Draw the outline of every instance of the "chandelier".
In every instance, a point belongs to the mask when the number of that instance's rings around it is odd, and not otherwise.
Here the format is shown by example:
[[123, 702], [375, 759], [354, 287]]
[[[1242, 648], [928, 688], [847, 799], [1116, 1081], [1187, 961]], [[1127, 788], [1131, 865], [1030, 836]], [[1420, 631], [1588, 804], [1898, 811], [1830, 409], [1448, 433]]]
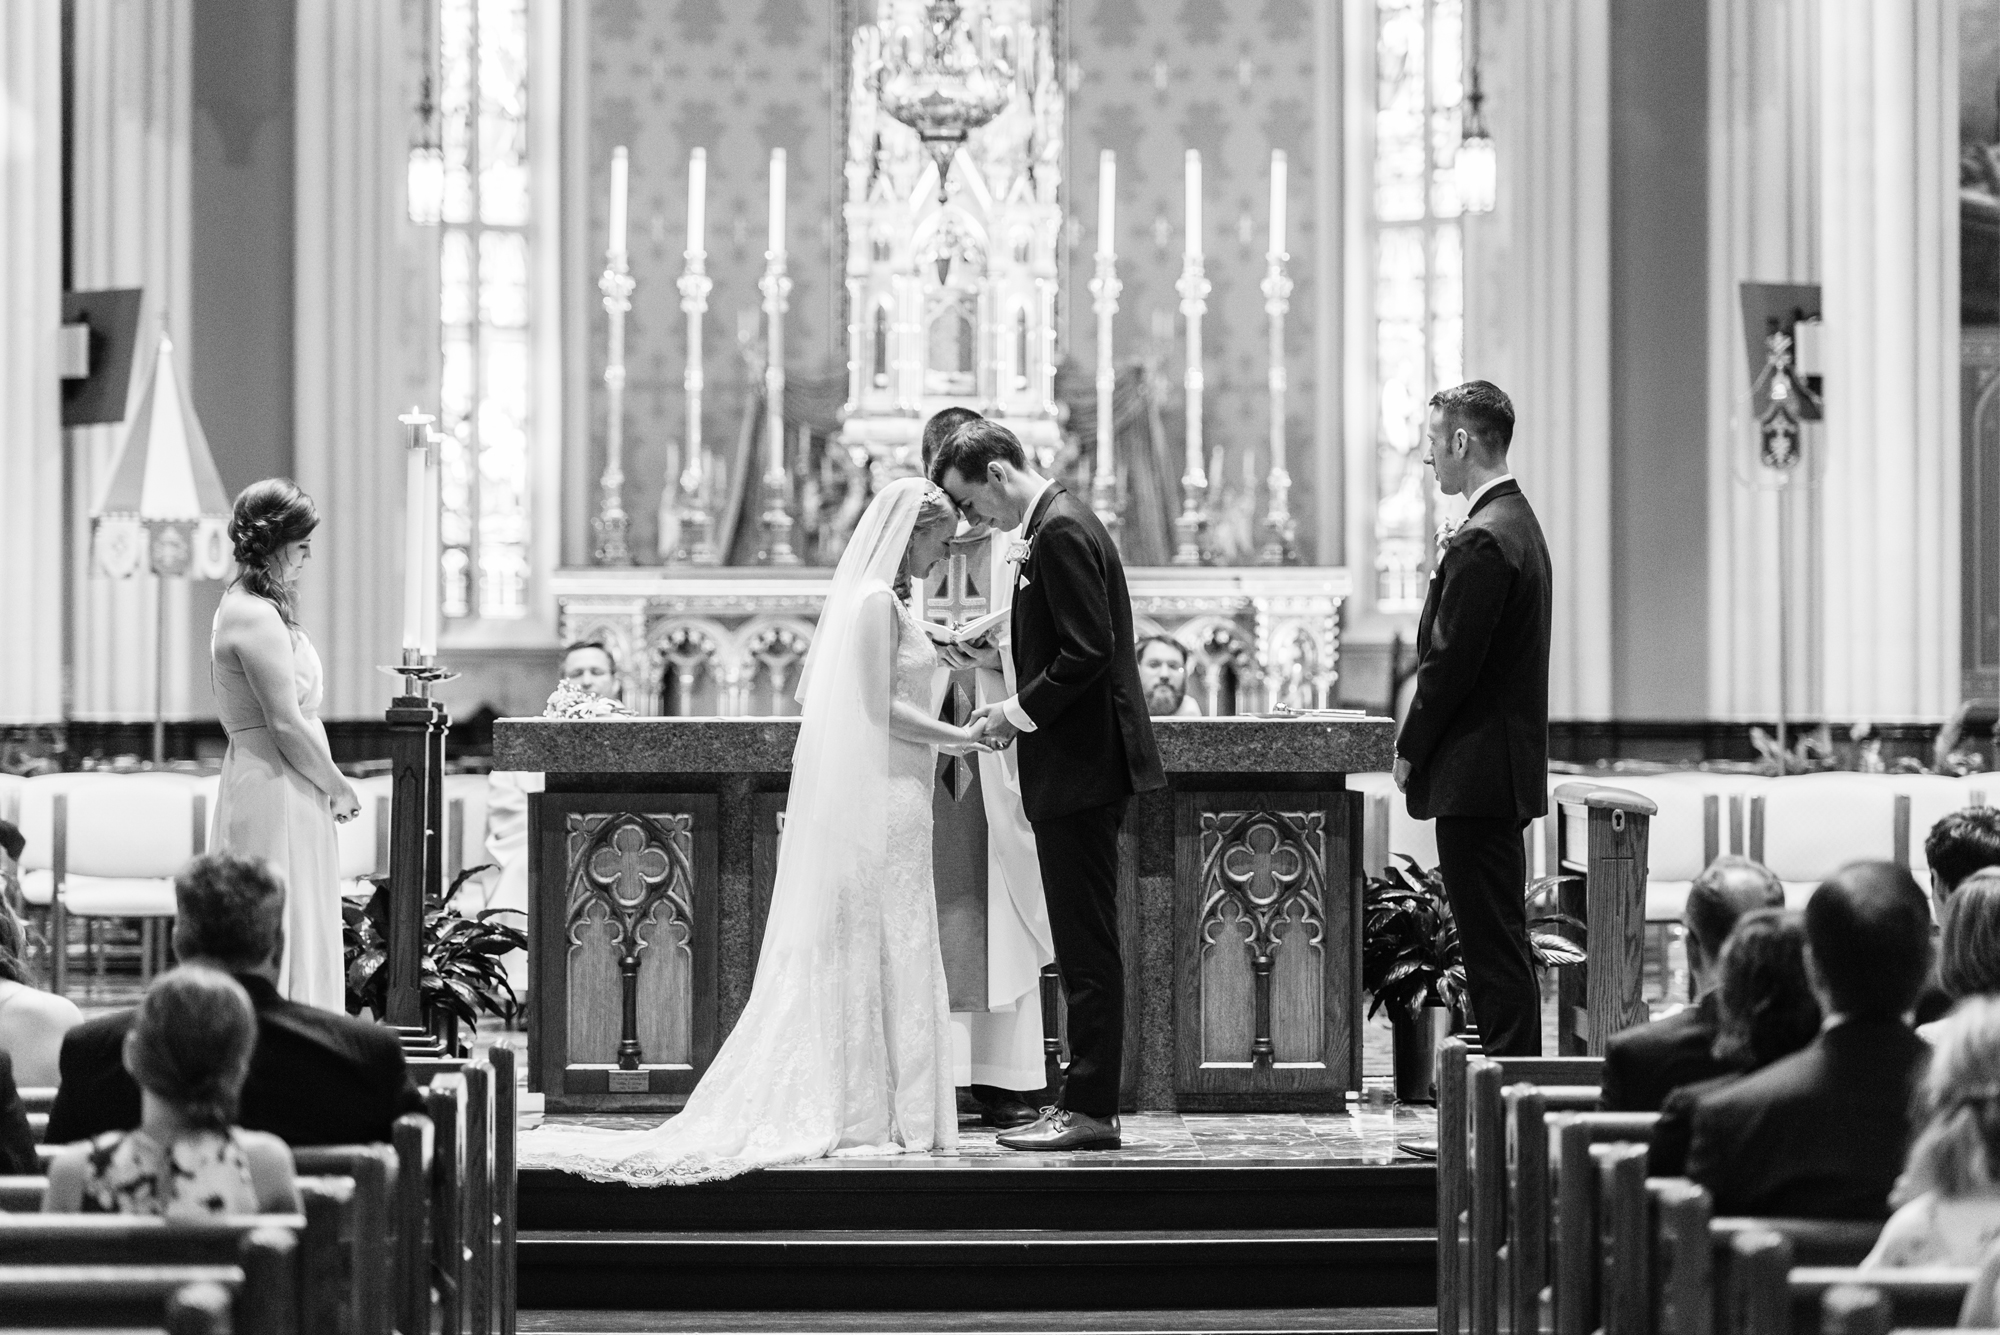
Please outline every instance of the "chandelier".
[[928, 32], [921, 55], [912, 52], [904, 34], [885, 44], [884, 56], [874, 72], [874, 88], [882, 110], [914, 130], [937, 168], [939, 201], [946, 199], [946, 178], [951, 161], [971, 132], [987, 124], [1006, 107], [1012, 96], [1013, 69], [1003, 56], [982, 55], [984, 33], [967, 30], [960, 0], [931, 0], [924, 10]]

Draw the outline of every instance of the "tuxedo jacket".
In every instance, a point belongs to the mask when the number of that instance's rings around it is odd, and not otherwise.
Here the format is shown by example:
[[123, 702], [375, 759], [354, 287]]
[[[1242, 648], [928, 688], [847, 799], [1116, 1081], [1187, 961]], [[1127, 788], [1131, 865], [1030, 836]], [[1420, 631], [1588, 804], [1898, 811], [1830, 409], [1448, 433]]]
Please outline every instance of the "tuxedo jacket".
[[1535, 515], [1517, 484], [1509, 479], [1483, 495], [1444, 548], [1420, 617], [1415, 694], [1398, 740], [1398, 754], [1411, 765], [1406, 791], [1409, 814], [1418, 820], [1441, 816], [1531, 819], [1545, 814], [1552, 573], [1547, 546]]
[[1058, 819], [1166, 785], [1138, 672], [1130, 600], [1119, 553], [1094, 513], [1058, 485], [1051, 484], [1036, 501], [1023, 531], [1029, 554], [1016, 575], [1010, 625], [1019, 706], [1037, 726], [1017, 741], [1025, 813], [1031, 822]]
[[34, 1140], [14, 1076], [11, 1055], [0, 1050], [0, 1173], [15, 1175], [35, 1175], [40, 1173]]
[[[386, 1142], [397, 1116], [422, 1110], [421, 1099], [410, 1079], [397, 1034], [386, 1027], [283, 998], [269, 980], [255, 975], [237, 975], [257, 1013], [258, 1031], [237, 1119], [244, 1128], [272, 1133], [294, 1146]], [[60, 1083], [45, 1139], [51, 1144], [67, 1143], [139, 1125], [140, 1091], [123, 1066], [122, 1045], [137, 1013], [126, 1011], [104, 1016], [69, 1030], [60, 1053]]]
[[1712, 991], [1696, 1004], [1661, 1020], [1629, 1028], [1613, 1036], [1605, 1049], [1599, 1106], [1613, 1112], [1660, 1112], [1669, 1094], [1680, 1087], [1722, 1076], [1730, 1070], [1710, 1054], [1719, 1027], [1719, 1000]]
[[1911, 1104], [1928, 1066], [1930, 1047], [1900, 1020], [1850, 1020], [1820, 1034], [1808, 1047], [1698, 1099], [1694, 1111], [1686, 1174], [1712, 1192], [1716, 1215], [1883, 1219], [1890, 1215], [1888, 1196], [1902, 1169], [1911, 1134]]

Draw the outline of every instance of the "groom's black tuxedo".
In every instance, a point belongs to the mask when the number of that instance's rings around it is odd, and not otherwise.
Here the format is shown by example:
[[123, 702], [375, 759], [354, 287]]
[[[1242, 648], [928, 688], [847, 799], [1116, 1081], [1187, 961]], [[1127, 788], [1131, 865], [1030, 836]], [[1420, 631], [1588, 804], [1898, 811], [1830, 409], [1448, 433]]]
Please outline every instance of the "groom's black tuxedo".
[[1412, 818], [1436, 818], [1439, 863], [1462, 943], [1472, 1004], [1489, 1055], [1534, 1055], [1540, 1052], [1539, 997], [1526, 932], [1524, 825], [1546, 811], [1548, 683], [1553, 571], [1542, 529], [1517, 483], [1506, 479], [1478, 498], [1461, 528], [1446, 542], [1419, 621], [1416, 690], [1398, 740], [1398, 754], [1411, 765], [1406, 791]]
[[1018, 575], [1011, 612], [1011, 642], [1017, 673], [1019, 704], [1037, 726], [1019, 740], [1024, 810], [1031, 822], [1064, 816], [1166, 785], [1137, 667], [1130, 600], [1119, 553], [1095, 514], [1060, 486], [1052, 484], [1039, 497], [1023, 533], [1030, 552]]
[[1050, 485], [1037, 500], [1023, 532], [1029, 552], [1018, 573], [1012, 605], [1011, 644], [1018, 685], [1016, 703], [1036, 726], [1017, 741], [1025, 811], [1034, 829], [1057, 962], [1066, 995], [1071, 1059], [1058, 1101], [1064, 1109], [1105, 1118], [1119, 1111], [1124, 1018], [1124, 983], [1117, 922], [1118, 834], [1130, 795], [1166, 786], [1138, 674], [1130, 600], [1118, 551], [1094, 513], [1058, 486]]

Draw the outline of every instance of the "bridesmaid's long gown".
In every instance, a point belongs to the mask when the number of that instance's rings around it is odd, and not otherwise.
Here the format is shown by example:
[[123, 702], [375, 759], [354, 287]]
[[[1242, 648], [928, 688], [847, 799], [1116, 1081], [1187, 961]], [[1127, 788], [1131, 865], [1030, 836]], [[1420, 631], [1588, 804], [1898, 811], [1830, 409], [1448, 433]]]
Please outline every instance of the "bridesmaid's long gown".
[[[281, 874], [287, 887], [285, 919], [286, 947], [278, 989], [291, 1000], [335, 1011], [345, 1011], [341, 904], [335, 824], [328, 796], [285, 760], [245, 674], [235, 663], [215, 655], [211, 644], [214, 693], [229, 742], [221, 773], [212, 848], [265, 859]], [[304, 631], [292, 630], [295, 685], [300, 711], [324, 748], [326, 735], [317, 715], [323, 696], [323, 671], [319, 657]]]

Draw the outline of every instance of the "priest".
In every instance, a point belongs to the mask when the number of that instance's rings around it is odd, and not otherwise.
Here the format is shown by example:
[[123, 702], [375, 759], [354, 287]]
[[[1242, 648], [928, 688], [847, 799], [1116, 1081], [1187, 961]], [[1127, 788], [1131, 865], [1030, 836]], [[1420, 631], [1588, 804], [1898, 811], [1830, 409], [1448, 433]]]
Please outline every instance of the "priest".
[[[1033, 832], [1022, 805], [1017, 751], [1010, 749], [978, 755], [979, 784], [986, 823], [986, 1010], [954, 1012], [952, 1019], [962, 1063], [957, 1074], [960, 1084], [969, 1086], [984, 1123], [1002, 1130], [1031, 1124], [1040, 1114], [1029, 1096], [1047, 1085], [1040, 985], [1042, 970], [1055, 960]], [[947, 649], [944, 660], [954, 668], [974, 670], [978, 706], [1007, 699], [1016, 691], [1005, 617], [984, 642], [992, 652], [963, 654]], [[1012, 571], [1004, 556], [1018, 533], [965, 532], [957, 547], [983, 568], [987, 613], [1006, 612], [1012, 594]], [[922, 456], [926, 473], [939, 440], [980, 415], [967, 407], [940, 410], [925, 426]]]

